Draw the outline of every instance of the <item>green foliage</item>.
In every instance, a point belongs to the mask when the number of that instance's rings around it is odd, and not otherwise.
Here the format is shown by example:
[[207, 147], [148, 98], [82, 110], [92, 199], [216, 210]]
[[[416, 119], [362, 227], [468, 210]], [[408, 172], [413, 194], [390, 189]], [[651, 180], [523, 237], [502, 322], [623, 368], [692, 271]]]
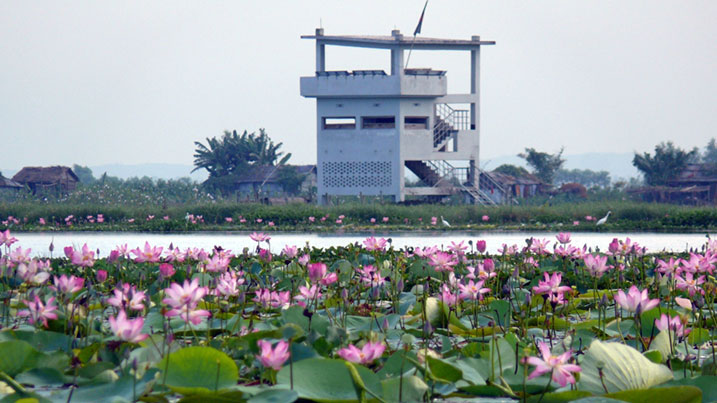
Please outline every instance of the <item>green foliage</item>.
[[655, 153], [653, 157], [650, 153], [644, 153], [641, 155], [635, 153], [632, 164], [644, 175], [646, 183], [653, 186], [666, 185], [669, 180], [675, 178], [689, 163], [694, 161], [698, 154], [697, 149], [688, 152], [677, 147], [671, 142], [663, 143], [655, 145]]
[[520, 177], [530, 174], [525, 168], [514, 165], [508, 164], [502, 164], [492, 171], [501, 173], [515, 177]]
[[193, 346], [179, 350], [171, 354], [158, 364], [158, 368], [164, 371], [163, 376], [166, 385], [177, 392], [185, 395], [199, 393], [215, 392], [235, 385], [238, 379], [238, 369], [236, 363], [225, 353], [210, 347]]
[[526, 148], [524, 153], [518, 154], [518, 156], [525, 159], [528, 164], [533, 170], [533, 174], [549, 185], [554, 183], [557, 172], [562, 166], [565, 161], [562, 157], [563, 149], [562, 149], [556, 154], [549, 154], [544, 152], [540, 152], [532, 148]]
[[90, 184], [96, 181], [96, 178], [94, 178], [92, 170], [86, 166], [81, 166], [77, 164], [73, 164], [72, 170], [79, 179], [81, 184]]
[[279, 184], [280, 183], [286, 193], [290, 194], [295, 195], [299, 193], [302, 184], [306, 178], [306, 175], [299, 174], [295, 166], [283, 166], [278, 169]]

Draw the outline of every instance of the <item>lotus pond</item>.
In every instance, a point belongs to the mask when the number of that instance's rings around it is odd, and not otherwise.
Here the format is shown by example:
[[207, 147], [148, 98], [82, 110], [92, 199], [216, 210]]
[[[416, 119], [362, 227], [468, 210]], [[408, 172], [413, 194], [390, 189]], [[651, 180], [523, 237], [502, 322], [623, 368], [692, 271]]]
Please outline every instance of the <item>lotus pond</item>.
[[241, 250], [162, 247], [150, 245], [118, 245], [103, 259], [89, 246], [64, 248], [59, 258], [35, 258], [17, 237], [7, 231], [0, 234], [0, 402], [31, 401], [101, 401], [188, 402], [213, 401], [288, 402], [299, 400], [404, 402], [509, 399], [525, 401], [654, 401], [693, 402], [717, 400], [717, 355], [715, 351], [715, 280], [713, 274], [717, 260], [717, 241], [708, 240], [698, 249], [682, 253], [650, 251], [627, 238], [592, 247], [574, 246], [568, 232], [498, 247], [476, 239], [435, 246], [397, 248], [384, 239], [371, 237], [345, 246], [318, 247], [285, 245], [282, 250], [270, 250], [269, 234], [251, 233], [252, 247]]

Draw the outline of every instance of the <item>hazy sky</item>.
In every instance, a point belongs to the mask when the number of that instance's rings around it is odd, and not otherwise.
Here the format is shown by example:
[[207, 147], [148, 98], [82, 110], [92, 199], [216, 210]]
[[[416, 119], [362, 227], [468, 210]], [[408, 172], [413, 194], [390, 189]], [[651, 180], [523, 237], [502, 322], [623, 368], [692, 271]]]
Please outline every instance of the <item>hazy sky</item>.
[[[315, 163], [315, 100], [299, 96], [299, 76], [312, 75], [315, 69], [314, 41], [299, 39], [322, 24], [326, 34], [364, 34], [387, 35], [395, 28], [410, 36], [417, 22], [424, 0], [303, 1], [2, 1], [0, 9], [0, 168], [14, 169], [27, 165], [137, 163], [158, 162], [192, 164], [195, 142], [231, 129], [255, 131], [262, 127], [293, 156], [293, 163]], [[683, 147], [704, 146], [717, 130], [717, 0], [578, 1], [434, 0], [428, 3], [421, 36], [469, 39], [472, 34], [498, 43], [482, 49], [481, 159], [517, 154], [527, 146], [552, 153], [565, 146], [565, 153], [650, 151], [658, 142], [671, 140]], [[468, 92], [469, 57], [467, 52], [414, 52], [410, 66], [448, 69], [449, 91]], [[388, 51], [327, 48], [327, 69], [389, 68]]]

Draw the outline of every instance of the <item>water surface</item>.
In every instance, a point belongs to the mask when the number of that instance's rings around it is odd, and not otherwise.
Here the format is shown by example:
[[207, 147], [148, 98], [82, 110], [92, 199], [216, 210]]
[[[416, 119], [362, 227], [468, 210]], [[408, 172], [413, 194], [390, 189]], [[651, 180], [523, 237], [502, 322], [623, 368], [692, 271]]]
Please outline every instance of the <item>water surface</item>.
[[[150, 245], [167, 247], [171, 244], [179, 248], [196, 247], [207, 249], [219, 246], [239, 253], [244, 248], [254, 248], [257, 244], [250, 239], [247, 232], [207, 232], [164, 234], [117, 232], [74, 232], [28, 233], [17, 232], [12, 234], [20, 240], [16, 245], [26, 248], [32, 248], [32, 256], [50, 256], [49, 245], [54, 244], [54, 256], [62, 255], [64, 246], [81, 247], [86, 242], [90, 248], [100, 251], [100, 256], [107, 256], [112, 249], [119, 245], [126, 244], [131, 248], [142, 246], [148, 241]], [[494, 254], [503, 244], [524, 246], [526, 240], [532, 237], [554, 241], [556, 232], [443, 232], [430, 232], [321, 233], [286, 233], [276, 232], [268, 233], [271, 237], [271, 250], [277, 254], [285, 245], [303, 246], [307, 244], [316, 247], [344, 246], [356, 242], [361, 242], [368, 236], [391, 238], [394, 247], [399, 248], [410, 246], [448, 246], [451, 242], [485, 240], [489, 251]], [[598, 247], [604, 251], [613, 238], [623, 239], [627, 237], [654, 252], [663, 250], [677, 252], [703, 247], [707, 239], [706, 234], [626, 233], [572, 233], [572, 244], [578, 246]]]

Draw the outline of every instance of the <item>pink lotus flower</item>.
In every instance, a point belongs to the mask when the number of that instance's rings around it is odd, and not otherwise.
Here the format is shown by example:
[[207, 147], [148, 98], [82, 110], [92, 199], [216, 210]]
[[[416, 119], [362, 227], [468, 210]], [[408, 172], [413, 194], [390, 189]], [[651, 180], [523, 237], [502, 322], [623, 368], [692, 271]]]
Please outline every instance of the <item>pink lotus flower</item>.
[[437, 217], [433, 216], [432, 218], [431, 216], [431, 225], [437, 225]]
[[307, 269], [309, 276], [311, 282], [315, 283], [322, 279], [326, 274], [327, 270], [327, 266], [323, 263], [312, 263], [307, 265]]
[[[40, 225], [46, 225], [46, 221], [45, 219], [41, 217], [38, 221]], [[0, 245], [2, 245], [2, 242], [0, 242]]]
[[160, 261], [163, 247], [151, 247], [147, 241], [142, 251], [138, 247], [130, 252], [136, 256], [134, 260], [137, 263], [142, 263], [147, 262], [152, 263], [156, 263]]
[[568, 363], [572, 353], [571, 349], [558, 356], [552, 355], [549, 346], [544, 342], [540, 341], [538, 345], [542, 358], [534, 357], [527, 357], [524, 362], [536, 367], [527, 378], [532, 379], [548, 372], [552, 372], [552, 380], [558, 383], [561, 387], [565, 387], [568, 383], [575, 384], [576, 381], [572, 373], [580, 372], [581, 368], [577, 365]]
[[370, 220], [370, 223], [376, 223], [376, 219], [372, 217]]
[[258, 340], [257, 345], [261, 350], [260, 354], [256, 356], [264, 367], [275, 369], [276, 371], [280, 370], [283, 365], [290, 357], [289, 347], [289, 343], [283, 340], [279, 341], [273, 349], [270, 342], [265, 340]]
[[264, 242], [268, 242], [271, 238], [265, 234], [261, 233], [253, 232], [253, 233], [249, 235], [250, 239], [259, 243]]
[[53, 289], [61, 293], [66, 294], [72, 294], [82, 289], [84, 285], [84, 278], [79, 278], [72, 275], [68, 277], [64, 274], [59, 277], [54, 276], [54, 285]]
[[73, 251], [71, 257], [72, 264], [82, 267], [92, 267], [95, 261], [94, 256], [94, 252], [90, 250], [86, 242], [83, 247], [81, 252], [77, 251]]
[[309, 222], [313, 223], [314, 221], [315, 223], [315, 217], [311, 216], [309, 217], [308, 218]]
[[467, 284], [460, 284], [458, 285], [460, 292], [460, 298], [464, 300], [482, 300], [484, 295], [492, 290], [489, 288], [484, 288], [483, 285], [484, 281], [473, 282], [471, 279]]
[[254, 298], [253, 301], [259, 303], [265, 308], [278, 308], [285, 309], [290, 306], [290, 292], [286, 291], [282, 292], [272, 291], [268, 289], [258, 289]]
[[457, 294], [450, 289], [447, 284], [443, 284], [441, 289], [441, 293], [438, 295], [438, 299], [443, 302], [447, 306], [451, 306], [456, 305], [459, 299]]
[[237, 296], [240, 291], [239, 286], [245, 283], [245, 279], [240, 277], [242, 272], [227, 271], [221, 275], [216, 279], [216, 295], [222, 295], [227, 297], [232, 296]]
[[607, 265], [607, 256], [587, 254], [584, 258], [585, 267], [588, 272], [592, 277], [599, 278], [606, 272], [614, 266], [610, 265]]
[[360, 364], [369, 364], [381, 356], [385, 350], [385, 345], [380, 342], [368, 342], [360, 349], [352, 344], [345, 348], [340, 349], [337, 353], [340, 357], [350, 362]]
[[562, 244], [566, 244], [570, 243], [571, 239], [571, 234], [566, 232], [560, 232], [557, 236], [556, 234], [556, 239]]
[[305, 308], [307, 306], [307, 302], [321, 298], [322, 295], [318, 286], [318, 285], [314, 284], [309, 288], [303, 285], [299, 287], [299, 294], [294, 297], [298, 305]]
[[121, 340], [133, 343], [138, 343], [146, 339], [149, 335], [141, 333], [144, 322], [144, 318], [128, 319], [124, 310], [120, 310], [116, 317], [109, 316], [109, 321], [110, 327], [115, 336]]
[[477, 240], [476, 243], [476, 248], [479, 253], [483, 253], [486, 251], [487, 245], [487, 244], [485, 240]]
[[287, 259], [291, 259], [297, 256], [298, 252], [298, 250], [297, 246], [291, 246], [287, 245], [282, 249], [282, 253]]
[[385, 223], [389, 222], [389, 217], [384, 216], [382, 219], [383, 222]]
[[28, 317], [31, 324], [34, 324], [39, 321], [42, 322], [43, 326], [47, 328], [48, 326], [48, 319], [57, 319], [57, 315], [55, 312], [57, 308], [54, 304], [55, 297], [50, 298], [45, 305], [36, 294], [34, 297], [34, 301], [22, 300], [28, 309], [20, 310], [17, 314], [18, 317]]
[[95, 274], [96, 279], [99, 283], [103, 283], [107, 279], [108, 275], [107, 271], [100, 269], [101, 270], [97, 270], [96, 275]]
[[383, 238], [377, 239], [372, 236], [365, 239], [363, 243], [367, 251], [384, 251], [386, 247], [387, 240]]
[[233, 221], [232, 217], [225, 217], [225, 222], [229, 223], [233, 222]]
[[689, 334], [691, 330], [689, 329], [685, 330], [681, 317], [677, 315], [671, 318], [667, 314], [662, 314], [660, 318], [655, 320], [655, 326], [658, 330], [662, 331], [667, 330], [674, 331], [677, 338], [681, 338]]
[[125, 283], [115, 288], [113, 292], [114, 295], [105, 301], [110, 305], [120, 309], [141, 310], [145, 309], [144, 302], [147, 297], [143, 291], [137, 291], [135, 286]]
[[456, 244], [455, 242], [451, 241], [450, 245], [447, 248], [457, 256], [461, 256], [465, 254], [465, 252], [468, 248], [468, 246], [464, 244], [463, 240]]
[[176, 271], [173, 265], [168, 263], [163, 263], [159, 265], [159, 269], [160, 275], [164, 278], [168, 278], [174, 275]]
[[212, 258], [204, 262], [205, 269], [209, 272], [222, 272], [226, 271], [230, 263], [230, 259], [229, 256], [223, 256], [216, 253]]
[[433, 267], [437, 272], [442, 272], [446, 271], [451, 272], [453, 271], [453, 267], [458, 263], [453, 254], [447, 253], [439, 251], [429, 257], [429, 265]]
[[169, 288], [164, 289], [166, 296], [162, 302], [176, 310], [180, 310], [188, 307], [193, 310], [207, 293], [207, 288], [199, 286], [199, 278], [194, 278], [191, 282], [186, 279], [181, 287], [178, 283], [172, 283]]
[[17, 266], [17, 275], [24, 281], [29, 284], [40, 285], [45, 283], [49, 279], [50, 275], [48, 271], [52, 269], [49, 266], [47, 267], [39, 261], [32, 259], [27, 262], [20, 262]]
[[562, 273], [558, 272], [555, 272], [550, 275], [546, 272], [544, 274], [544, 280], [539, 281], [537, 286], [533, 287], [533, 293], [538, 295], [547, 294], [563, 294], [572, 291], [572, 288], [568, 286], [561, 286], [562, 277]]
[[481, 217], [482, 221], [486, 222], [490, 220], [490, 217], [488, 215], [484, 215]]
[[532, 238], [532, 241], [530, 247], [530, 251], [538, 255], [545, 255], [549, 254], [549, 252], [547, 248], [550, 242], [548, 239], [544, 239], [540, 240], [536, 238]]
[[578, 226], [580, 225], [580, 221], [576, 220], [574, 221], [573, 222], [573, 226]]
[[310, 258], [311, 257], [307, 254], [303, 254], [298, 260], [298, 263], [304, 266], [309, 262]]
[[699, 286], [705, 283], [705, 274], [695, 279], [693, 273], [686, 272], [684, 278], [680, 276], [677, 276], [676, 279], [675, 287], [680, 290], [688, 291], [690, 297], [694, 297], [695, 293], [699, 293], [704, 295], [704, 290]]
[[618, 295], [614, 297], [615, 302], [624, 309], [629, 311], [638, 313], [645, 312], [656, 307], [659, 303], [659, 299], [649, 299], [647, 289], [640, 291], [637, 287], [633, 285], [626, 294], [621, 290], [618, 291]]
[[104, 220], [104, 215], [102, 214], [98, 214], [97, 217], [97, 222], [99, 223], [103, 223], [105, 219]]

